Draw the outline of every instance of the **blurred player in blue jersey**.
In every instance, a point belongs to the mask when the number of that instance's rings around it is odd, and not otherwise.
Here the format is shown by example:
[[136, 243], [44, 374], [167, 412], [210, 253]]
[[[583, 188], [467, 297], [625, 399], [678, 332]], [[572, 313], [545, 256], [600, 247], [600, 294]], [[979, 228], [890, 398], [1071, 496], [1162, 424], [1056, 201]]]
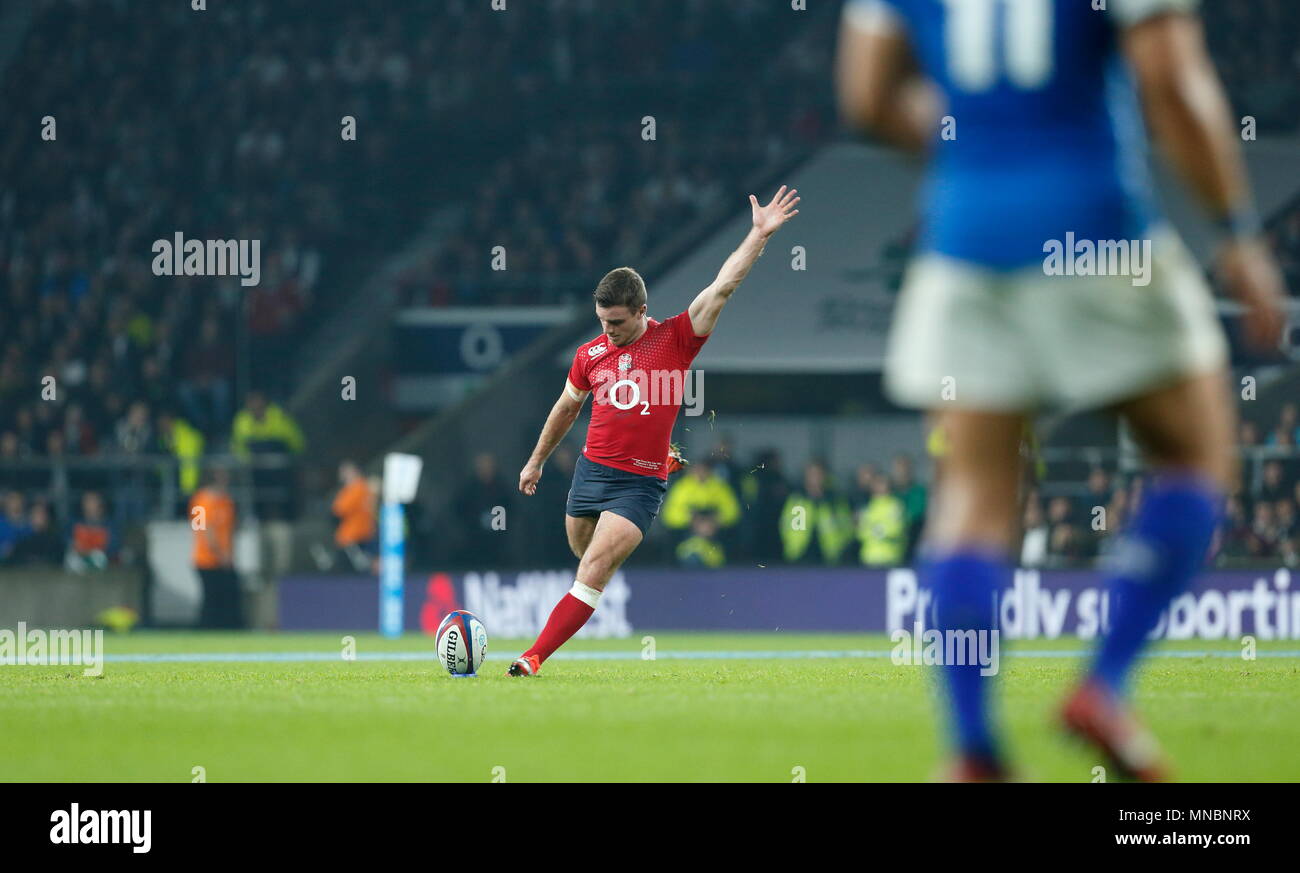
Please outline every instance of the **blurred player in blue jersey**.
[[[1110, 623], [1082, 681], [1061, 710], [1065, 727], [1099, 747], [1122, 777], [1157, 781], [1168, 774], [1155, 740], [1132, 717], [1127, 701], [1130, 672], [1160, 614], [1200, 570], [1225, 494], [1235, 480], [1234, 413], [1227, 386], [1226, 347], [1211, 297], [1196, 264], [1158, 214], [1148, 177], [1144, 124], [1222, 229], [1219, 263], [1225, 285], [1244, 306], [1248, 337], [1262, 348], [1277, 344], [1282, 324], [1279, 271], [1261, 240], [1239, 154], [1237, 135], [1190, 0], [849, 0], [845, 8], [837, 73], [840, 109], [847, 122], [930, 159], [921, 199], [922, 232], [892, 326], [885, 364], [886, 389], [900, 403], [935, 411], [949, 444], [919, 572], [933, 599], [935, 628], [942, 631], [994, 630], [994, 593], [1010, 583], [1009, 553], [1017, 526], [1018, 444], [1029, 415], [1046, 406], [1111, 409], [1126, 420], [1146, 452], [1151, 477], [1110, 570]], [[977, 664], [942, 668], [956, 756], [951, 779], [1005, 779], [1007, 759], [989, 713], [989, 681]]]

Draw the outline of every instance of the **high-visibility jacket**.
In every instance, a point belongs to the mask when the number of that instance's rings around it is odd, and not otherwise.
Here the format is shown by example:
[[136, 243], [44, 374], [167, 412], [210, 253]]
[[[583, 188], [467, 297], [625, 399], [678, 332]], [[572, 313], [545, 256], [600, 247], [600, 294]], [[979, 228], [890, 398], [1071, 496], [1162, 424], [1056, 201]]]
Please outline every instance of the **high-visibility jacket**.
[[860, 557], [863, 564], [870, 566], [892, 566], [902, 563], [906, 553], [908, 522], [906, 508], [898, 496], [889, 495], [874, 495], [860, 514], [858, 535], [861, 542]]
[[715, 569], [725, 564], [725, 552], [722, 546], [716, 542], [707, 538], [699, 536], [695, 536], [685, 540], [679, 544], [676, 550], [676, 555], [679, 561], [684, 564], [697, 564], [706, 568]]
[[805, 558], [815, 540], [820, 551], [820, 556], [825, 563], [832, 564], [838, 563], [853, 534], [852, 517], [848, 505], [842, 498], [831, 496], [815, 499], [797, 491], [789, 496], [783, 508], [780, 533], [785, 561], [793, 563]]
[[258, 421], [248, 410], [241, 410], [235, 417], [232, 430], [232, 445], [234, 452], [242, 457], [247, 457], [254, 448], [279, 443], [289, 452], [296, 454], [303, 450], [305, 442], [298, 426], [292, 417], [277, 405], [272, 403], [267, 406], [262, 420]]
[[740, 506], [734, 490], [724, 479], [714, 473], [702, 481], [692, 475], [688, 474], [677, 479], [670, 488], [665, 500], [662, 512], [662, 520], [665, 526], [676, 530], [687, 527], [695, 513], [703, 511], [715, 512], [719, 525], [726, 527], [733, 525], [740, 518]]
[[172, 419], [171, 430], [160, 435], [165, 448], [175, 456], [179, 463], [178, 484], [182, 495], [190, 495], [198, 488], [201, 474], [201, 463], [205, 445], [203, 434], [186, 421], [178, 417]]

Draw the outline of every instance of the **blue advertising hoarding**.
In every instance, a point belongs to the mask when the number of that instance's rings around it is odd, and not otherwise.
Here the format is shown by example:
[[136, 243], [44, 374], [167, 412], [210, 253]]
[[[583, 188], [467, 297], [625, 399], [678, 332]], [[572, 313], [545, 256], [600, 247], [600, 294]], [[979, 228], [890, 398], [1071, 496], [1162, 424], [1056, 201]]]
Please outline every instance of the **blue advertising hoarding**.
[[[582, 636], [599, 638], [626, 637], [646, 630], [805, 631], [883, 632], [911, 628], [924, 614], [929, 602], [912, 569], [879, 570], [779, 568], [705, 571], [629, 569], [617, 572]], [[403, 599], [404, 629], [431, 633], [447, 611], [466, 608], [482, 618], [490, 634], [499, 637], [531, 637], [539, 631], [551, 609], [573, 583], [571, 570], [407, 574]], [[1300, 590], [1292, 590], [1290, 569], [1219, 571], [1203, 574], [1192, 590], [1178, 597], [1162, 619], [1155, 635], [1176, 639], [1235, 639], [1250, 633], [1262, 639], [1300, 639]], [[1092, 638], [1105, 628], [1110, 602], [1100, 575], [1090, 571], [1018, 570], [1013, 584], [998, 597], [1004, 633], [1008, 638], [1050, 639], [1065, 636]], [[379, 616], [373, 577], [291, 576], [280, 581], [280, 628], [291, 630], [375, 628]]]

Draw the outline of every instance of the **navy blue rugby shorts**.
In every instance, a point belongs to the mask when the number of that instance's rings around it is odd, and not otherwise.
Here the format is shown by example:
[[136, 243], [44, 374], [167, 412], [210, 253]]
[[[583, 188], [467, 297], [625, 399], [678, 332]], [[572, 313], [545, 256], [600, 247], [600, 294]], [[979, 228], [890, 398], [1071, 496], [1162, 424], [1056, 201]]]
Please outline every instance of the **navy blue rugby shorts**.
[[567, 498], [566, 513], [574, 517], [598, 517], [602, 511], [609, 511], [629, 519], [645, 534], [658, 513], [667, 490], [667, 482], [654, 476], [641, 475], [621, 470], [592, 461], [583, 454], [577, 458], [572, 485]]

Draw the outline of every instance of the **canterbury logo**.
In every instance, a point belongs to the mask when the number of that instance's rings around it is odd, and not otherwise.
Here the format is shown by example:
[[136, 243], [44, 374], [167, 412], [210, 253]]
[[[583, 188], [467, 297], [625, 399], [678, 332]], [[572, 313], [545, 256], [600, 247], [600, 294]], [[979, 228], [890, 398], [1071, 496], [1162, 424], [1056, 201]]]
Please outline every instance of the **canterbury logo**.
[[604, 353], [607, 350], [605, 345], [601, 344], [588, 350], [589, 357], [593, 358]]

